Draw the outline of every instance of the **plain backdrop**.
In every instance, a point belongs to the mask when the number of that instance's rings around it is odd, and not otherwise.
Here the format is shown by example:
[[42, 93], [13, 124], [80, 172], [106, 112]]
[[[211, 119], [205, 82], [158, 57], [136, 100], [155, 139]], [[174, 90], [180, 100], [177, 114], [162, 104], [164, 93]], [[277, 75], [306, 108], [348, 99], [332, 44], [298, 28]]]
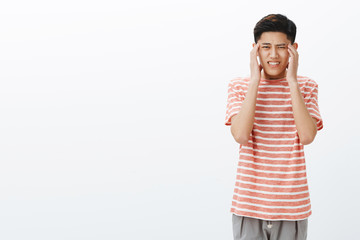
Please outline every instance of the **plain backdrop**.
[[313, 213], [309, 218], [308, 239], [358, 239], [360, 190], [359, 163], [359, 44], [359, 21], [356, 1], [212, 1], [198, 0], [110, 1], [106, 0], [24, 1], [0, 2], [0, 240], [47, 240], [134, 239], [175, 240], [191, 239], [228, 240], [233, 239], [230, 209], [235, 178], [239, 146], [230, 135], [230, 127], [224, 125], [228, 82], [233, 78], [249, 74], [249, 55], [253, 41], [253, 28], [258, 20], [269, 13], [282, 13], [297, 24], [297, 37], [299, 57], [299, 75], [312, 77], [319, 84], [319, 105], [324, 127], [317, 135], [314, 142], [305, 146], [308, 179]]

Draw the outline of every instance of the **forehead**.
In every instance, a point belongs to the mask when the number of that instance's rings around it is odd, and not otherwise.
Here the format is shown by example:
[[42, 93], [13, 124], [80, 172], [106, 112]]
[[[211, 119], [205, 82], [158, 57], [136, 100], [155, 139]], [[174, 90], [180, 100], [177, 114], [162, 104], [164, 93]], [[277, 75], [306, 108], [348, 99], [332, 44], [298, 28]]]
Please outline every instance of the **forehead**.
[[279, 32], [264, 32], [260, 37], [258, 41], [258, 42], [263, 43], [279, 44], [280, 43], [290, 43], [290, 40], [287, 39], [287, 35], [285, 33]]

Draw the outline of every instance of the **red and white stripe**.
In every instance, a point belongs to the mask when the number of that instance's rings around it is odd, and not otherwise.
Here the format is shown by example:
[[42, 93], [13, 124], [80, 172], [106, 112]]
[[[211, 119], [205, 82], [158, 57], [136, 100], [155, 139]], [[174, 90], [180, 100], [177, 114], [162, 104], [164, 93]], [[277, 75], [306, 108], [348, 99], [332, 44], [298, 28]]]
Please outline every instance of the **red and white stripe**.
[[[248, 143], [240, 145], [238, 165], [233, 198], [230, 212], [238, 215], [270, 220], [300, 220], [308, 218], [312, 214], [306, 171], [304, 147], [300, 142], [294, 120], [291, 102], [290, 89], [286, 79], [278, 80], [261, 80], [258, 89], [253, 129]], [[250, 78], [235, 78], [229, 82], [225, 125], [231, 125], [231, 117], [238, 113], [245, 98]], [[317, 120], [317, 129], [322, 130], [323, 124], [318, 105], [318, 85], [314, 80], [307, 77], [299, 76], [298, 83], [307, 108], [311, 116]]]

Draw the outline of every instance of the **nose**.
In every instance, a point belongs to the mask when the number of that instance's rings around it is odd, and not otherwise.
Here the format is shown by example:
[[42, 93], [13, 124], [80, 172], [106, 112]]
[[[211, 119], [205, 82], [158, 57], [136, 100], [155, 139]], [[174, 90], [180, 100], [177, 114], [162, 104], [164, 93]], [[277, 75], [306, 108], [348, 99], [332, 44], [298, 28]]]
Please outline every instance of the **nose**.
[[271, 52], [270, 53], [270, 57], [273, 58], [277, 58], [278, 56], [278, 52], [277, 54], [276, 48], [272, 48]]

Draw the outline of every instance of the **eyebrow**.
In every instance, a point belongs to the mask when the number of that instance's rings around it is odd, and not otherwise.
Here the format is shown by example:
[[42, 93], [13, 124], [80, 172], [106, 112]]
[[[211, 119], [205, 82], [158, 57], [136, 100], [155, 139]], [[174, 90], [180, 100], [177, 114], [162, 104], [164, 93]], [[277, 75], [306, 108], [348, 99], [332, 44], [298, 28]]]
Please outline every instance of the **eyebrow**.
[[[284, 43], [280, 43], [282, 44], [276, 44], [276, 46], [283, 46], [287, 45]], [[271, 45], [271, 43], [262, 43], [262, 45]]]

